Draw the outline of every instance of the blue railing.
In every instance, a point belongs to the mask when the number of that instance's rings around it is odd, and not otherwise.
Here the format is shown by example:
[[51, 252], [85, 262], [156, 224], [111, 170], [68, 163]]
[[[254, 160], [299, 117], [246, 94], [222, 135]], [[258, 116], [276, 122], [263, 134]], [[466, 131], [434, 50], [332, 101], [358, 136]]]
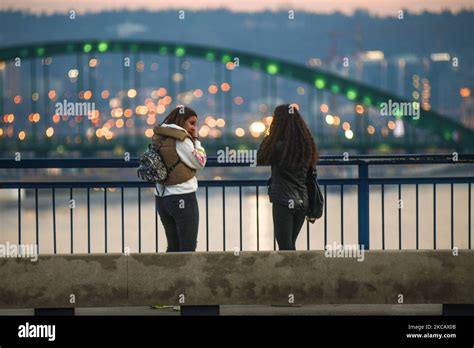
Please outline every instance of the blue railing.
[[[323, 247], [328, 244], [328, 189], [334, 187], [339, 187], [340, 232], [339, 244], [345, 244], [344, 221], [344, 191], [347, 186], [357, 186], [357, 232], [358, 244], [369, 250], [371, 246], [371, 237], [375, 239], [377, 231], [371, 233], [370, 206], [370, 195], [374, 188], [380, 189], [381, 242], [380, 249], [386, 250], [386, 203], [387, 187], [394, 185], [397, 189], [399, 203], [402, 199], [402, 186], [415, 185], [416, 249], [420, 249], [419, 186], [433, 185], [433, 215], [432, 248], [437, 250], [437, 185], [449, 184], [451, 247], [471, 249], [471, 217], [472, 213], [471, 196], [471, 185], [474, 180], [473, 175], [452, 177], [392, 177], [375, 178], [369, 176], [369, 166], [412, 164], [416, 165], [427, 164], [448, 164], [455, 166], [460, 163], [474, 164], [474, 154], [459, 154], [455, 160], [452, 154], [446, 155], [404, 155], [352, 156], [348, 159], [341, 156], [321, 156], [318, 166], [358, 166], [358, 178], [338, 178], [332, 179], [321, 177], [320, 182], [325, 198], [323, 221]], [[75, 190], [86, 190], [87, 210], [87, 252], [91, 254], [91, 210], [90, 193], [91, 189], [103, 189], [104, 225], [104, 252], [108, 253], [108, 190], [115, 188], [120, 189], [121, 251], [125, 253], [125, 237], [126, 233], [124, 208], [125, 204], [124, 190], [137, 189], [138, 239], [137, 251], [142, 253], [142, 189], [153, 188], [153, 184], [141, 181], [100, 181], [88, 182], [84, 181], [64, 182], [17, 182], [0, 182], [0, 192], [5, 189], [17, 189], [16, 203], [17, 207], [18, 234], [15, 243], [22, 244], [22, 190], [29, 189], [34, 190], [35, 204], [35, 232], [36, 244], [40, 247], [39, 208], [39, 190], [47, 189], [51, 191], [51, 203], [53, 244], [52, 253], [58, 253], [57, 238], [58, 229], [64, 235], [64, 226], [57, 226], [56, 215], [56, 190], [69, 188], [69, 199], [73, 201]], [[209, 188], [221, 188], [222, 200], [222, 250], [226, 251], [226, 188], [238, 188], [239, 208], [239, 250], [249, 250], [243, 246], [243, 213], [242, 202], [243, 190], [250, 187], [255, 188], [255, 216], [256, 250], [260, 250], [260, 199], [261, 187], [266, 187], [266, 180], [200, 180], [199, 186], [205, 200], [205, 250], [209, 252], [210, 230], [214, 214], [209, 209]], [[26, 159], [19, 161], [11, 159], [0, 159], [0, 169], [55, 168], [133, 168], [138, 166], [138, 158], [132, 158], [128, 161], [121, 159]], [[463, 184], [467, 189], [467, 225], [465, 231], [467, 235], [465, 246], [461, 247], [455, 244], [455, 228], [454, 189], [456, 184]], [[74, 253], [74, 210], [71, 206], [69, 213], [70, 253]], [[218, 163], [216, 158], [209, 158], [207, 167], [250, 166], [244, 163]], [[403, 249], [402, 216], [402, 209], [398, 208], [398, 249]], [[154, 222], [155, 226], [155, 253], [159, 250], [158, 240], [159, 226], [155, 200]], [[316, 228], [306, 223], [306, 249], [311, 250], [311, 230]], [[273, 249], [276, 249], [276, 243], [273, 235]], [[4, 238], [0, 232], [0, 241]], [[354, 209], [350, 205], [349, 212]], [[459, 233], [464, 233], [461, 228]]]

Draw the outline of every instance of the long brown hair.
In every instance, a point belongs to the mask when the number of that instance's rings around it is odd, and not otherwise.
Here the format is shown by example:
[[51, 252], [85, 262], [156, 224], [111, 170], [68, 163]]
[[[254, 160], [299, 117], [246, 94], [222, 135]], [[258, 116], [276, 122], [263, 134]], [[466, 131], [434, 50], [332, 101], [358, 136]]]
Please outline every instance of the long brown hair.
[[269, 134], [265, 137], [260, 146], [257, 157], [257, 163], [265, 165], [270, 165], [274, 164], [287, 166], [291, 168], [297, 167], [303, 165], [314, 167], [318, 158], [317, 148], [311, 133], [297, 108], [294, 104], [284, 104], [276, 107], [274, 111], [273, 120], [269, 130]]
[[197, 117], [197, 113], [192, 109], [188, 107], [182, 105], [177, 107], [170, 112], [165, 119], [162, 124], [175, 124], [181, 127], [183, 127], [186, 120], [190, 117], [195, 116]]

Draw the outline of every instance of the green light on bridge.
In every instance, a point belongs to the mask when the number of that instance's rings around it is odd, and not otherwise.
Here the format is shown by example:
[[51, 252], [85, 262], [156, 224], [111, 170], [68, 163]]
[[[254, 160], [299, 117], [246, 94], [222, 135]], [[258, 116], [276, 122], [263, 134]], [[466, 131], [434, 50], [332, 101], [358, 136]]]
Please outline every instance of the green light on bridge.
[[40, 48], [37, 48], [36, 52], [38, 56], [43, 56], [45, 52], [45, 49], [42, 47], [38, 47]]
[[448, 141], [452, 139], [452, 135], [450, 131], [445, 131], [443, 135], [445, 139], [446, 140]]
[[275, 64], [269, 64], [267, 67], [267, 72], [272, 75], [277, 74], [278, 72], [278, 66]]
[[180, 57], [184, 56], [185, 52], [185, 49], [182, 47], [178, 47], [177, 49], [176, 47], [175, 55], [179, 57]]
[[166, 55], [168, 52], [168, 48], [166, 46], [162, 46], [164, 47], [161, 47], [159, 51], [161, 55]]
[[108, 50], [108, 43], [106, 42], [101, 42], [98, 44], [98, 48], [99, 52], [104, 52]]
[[211, 61], [215, 60], [215, 54], [212, 52], [208, 52], [206, 55], [206, 60]]
[[325, 80], [321, 78], [317, 78], [314, 83], [315, 87], [319, 89], [323, 89], [324, 88], [326, 84]]
[[228, 55], [223, 55], [221, 61], [221, 62], [225, 64], [226, 63], [230, 61], [231, 61], [231, 57]]
[[255, 69], [259, 69], [261, 66], [260, 62], [253, 62], [252, 64], [252, 68]]
[[371, 105], [371, 101], [372, 102], [370, 97], [364, 97], [363, 99], [363, 103], [369, 106]]
[[346, 94], [347, 98], [350, 100], [355, 100], [357, 97], [357, 92], [355, 90], [351, 89], [349, 89]]
[[340, 92], [340, 87], [337, 85], [332, 85], [331, 87], [331, 91], [336, 94]]
[[86, 53], [90, 52], [92, 49], [92, 45], [88, 43], [83, 46], [83, 51]]

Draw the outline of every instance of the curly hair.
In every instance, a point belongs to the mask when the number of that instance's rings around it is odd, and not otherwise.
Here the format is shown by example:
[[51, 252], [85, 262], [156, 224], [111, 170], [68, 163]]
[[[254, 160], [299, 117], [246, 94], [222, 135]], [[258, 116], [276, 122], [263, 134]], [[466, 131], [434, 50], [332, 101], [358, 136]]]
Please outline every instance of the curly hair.
[[294, 104], [284, 104], [276, 107], [274, 111], [273, 120], [269, 129], [269, 133], [263, 140], [260, 146], [257, 157], [257, 163], [264, 165], [271, 165], [275, 164], [294, 168], [303, 165], [314, 167], [318, 158], [318, 153], [317, 148], [311, 133], [304, 120], [301, 116], [297, 108]]
[[192, 109], [183, 105], [180, 105], [174, 109], [169, 113], [165, 119], [162, 124], [175, 124], [181, 127], [183, 127], [183, 126], [185, 122], [188, 118], [193, 116], [197, 116], [197, 113]]

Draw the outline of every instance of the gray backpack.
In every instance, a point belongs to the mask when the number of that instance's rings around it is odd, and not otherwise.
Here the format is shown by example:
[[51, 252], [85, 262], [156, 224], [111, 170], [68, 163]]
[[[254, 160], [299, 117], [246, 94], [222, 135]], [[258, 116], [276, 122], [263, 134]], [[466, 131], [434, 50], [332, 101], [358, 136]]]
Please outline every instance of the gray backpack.
[[148, 150], [139, 157], [139, 166], [137, 170], [137, 176], [143, 180], [154, 183], [161, 182], [165, 181], [168, 175], [168, 169], [159, 153], [159, 147], [155, 148], [149, 143]]

